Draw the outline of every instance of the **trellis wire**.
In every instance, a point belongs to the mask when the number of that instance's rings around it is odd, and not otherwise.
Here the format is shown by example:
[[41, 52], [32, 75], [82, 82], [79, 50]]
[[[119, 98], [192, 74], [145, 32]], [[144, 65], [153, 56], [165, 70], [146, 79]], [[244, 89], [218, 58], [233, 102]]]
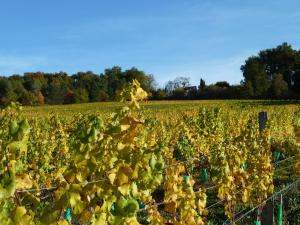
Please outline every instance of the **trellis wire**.
[[[29, 189], [19, 190], [15, 191], [18, 193], [31, 192], [35, 192], [46, 190], [53, 190], [58, 188], [60, 186], [52, 186], [50, 187], [41, 188], [33, 189]], [[171, 164], [164, 168], [164, 170], [168, 168], [172, 167], [179, 164], [194, 161], [200, 161], [200, 160], [196, 158], [192, 158], [183, 162], [177, 162], [173, 164]], [[85, 185], [95, 183], [104, 182], [102, 181], [107, 181], [106, 177], [105, 179], [101, 179], [94, 181], [78, 183], [75, 184], [81, 185]], [[293, 156], [286, 159], [278, 161], [278, 162], [272, 164], [275, 166], [280, 163], [287, 160], [292, 158], [296, 156]], [[208, 188], [205, 189], [208, 190], [213, 187], [208, 187]], [[216, 186], [212, 186], [214, 187]]]
[[[271, 200], [278, 195], [283, 193], [283, 192], [288, 190], [297, 186], [297, 185], [300, 180], [300, 179], [297, 179], [297, 180], [280, 190], [276, 192], [264, 201], [256, 206], [252, 208], [248, 211], [239, 217], [235, 220], [235, 223], [239, 221], [254, 211], [258, 208], [263, 205], [270, 200]], [[227, 225], [230, 219], [227, 219], [223, 224], [223, 225]], [[234, 217], [239, 214], [238, 212]]]
[[272, 164], [274, 165], [277, 166], [275, 165], [281, 164], [281, 163], [289, 160], [295, 158], [295, 156], [292, 156], [287, 158], [274, 163]]

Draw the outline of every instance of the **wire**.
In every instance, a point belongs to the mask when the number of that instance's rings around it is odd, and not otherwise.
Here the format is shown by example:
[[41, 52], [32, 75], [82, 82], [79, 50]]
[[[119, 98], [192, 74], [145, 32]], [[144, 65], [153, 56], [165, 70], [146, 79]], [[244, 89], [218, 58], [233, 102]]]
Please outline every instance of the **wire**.
[[[146, 208], [148, 208], [155, 205], [158, 206], [170, 203], [173, 201], [163, 201], [161, 202], [160, 202], [153, 204], [150, 206], [147, 205], [145, 208], [138, 210], [140, 213], [140, 211], [144, 211], [148, 209]], [[204, 190], [210, 190], [215, 188], [219, 186], [220, 185], [215, 185], [213, 186], [209, 186], [211, 187], [204, 188]], [[201, 189], [199, 190], [194, 192], [194, 194], [197, 194], [203, 191], [203, 189]], [[185, 197], [179, 197], [181, 198], [177, 198], [176, 200], [179, 200]]]
[[[205, 208], [205, 210], [207, 210], [214, 207], [215, 206], [225, 201], [227, 199], [222, 199], [224, 200], [221, 200]], [[166, 204], [171, 203], [171, 201], [164, 201], [154, 204], [150, 205], [153, 206], [155, 205], [158, 206]], [[216, 186], [212, 186], [205, 189], [206, 190], [213, 189], [219, 186], [220, 185], [214, 185]], [[139, 211], [143, 211], [148, 210], [146, 209], [150, 207], [148, 206], [147, 205], [144, 209], [140, 209]], [[194, 193], [196, 194], [201, 192], [202, 191], [204, 190], [199, 190], [195, 192]], [[243, 190], [239, 190], [234, 193], [235, 194], [237, 194], [241, 192]], [[183, 198], [184, 197], [181, 197], [176, 200], [179, 200]]]
[[[57, 189], [60, 186], [54, 186], [50, 187], [47, 187], [43, 188], [31, 189], [19, 190], [15, 191], [18, 193], [33, 192], [39, 192], [44, 190], [48, 190], [48, 191]], [[78, 185], [85, 185], [90, 184], [97, 183], [105, 181], [107, 181], [107, 179], [101, 179], [97, 180], [88, 182], [76, 183]]]
[[[33, 189], [29, 189], [19, 190], [15, 191], [18, 193], [33, 192], [37, 192], [45, 190], [54, 190], [58, 188], [58, 186], [50, 186], [52, 187], [48, 187]], [[191, 158], [191, 159], [181, 162], [177, 162], [173, 164], [171, 164], [164, 168], [165, 169], [169, 168], [173, 166], [178, 165], [182, 163], [185, 163], [193, 161], [200, 161], [199, 159], [195, 158]], [[85, 185], [95, 183], [104, 182], [102, 181], [107, 181], [107, 179], [101, 179], [99, 180], [87, 182], [77, 183], [79, 185]], [[286, 159], [282, 160], [272, 164], [275, 165], [275, 166], [282, 162], [283, 162], [295, 157], [296, 156], [293, 156]], [[205, 188], [205, 190], [215, 189], [214, 188], [220, 185], [216, 185], [211, 187]], [[292, 166], [293, 165], [288, 165], [290, 166], [282, 168], [279, 170], [275, 170], [277, 171], [281, 171], [281, 169], [287, 168]], [[197, 193], [196, 191], [195, 193]]]
[[[297, 180], [280, 190], [275, 193], [268, 198], [264, 201], [248, 211], [244, 214], [238, 218], [234, 221], [235, 223], [239, 221], [261, 206], [264, 205], [264, 204], [278, 195], [283, 193], [283, 192], [295, 187], [297, 187], [297, 183], [300, 182], [300, 179], [297, 179]], [[226, 225], [229, 220], [228, 218], [223, 224], [224, 225]], [[237, 216], [236, 215], [240, 214], [240, 212], [236, 214], [235, 214], [233, 218]], [[242, 211], [244, 211], [243, 209]]]
[[[207, 210], [214, 207], [219, 204], [225, 201], [226, 201], [226, 199], [222, 199], [224, 200], [221, 200], [205, 208]], [[238, 190], [234, 192], [234, 194], [238, 194], [238, 193], [242, 192], [242, 190]]]
[[207, 210], [216, 206], [217, 205], [218, 205], [225, 201], [225, 199], [224, 199], [222, 200], [221, 200], [205, 208]]
[[54, 186], [50, 187], [36, 189], [31, 189], [19, 190], [15, 191], [18, 193], [33, 192], [47, 190], [53, 190], [59, 188], [57, 186]]
[[278, 161], [272, 164], [275, 166], [281, 163], [289, 160], [295, 158], [295, 156], [290, 156], [292, 157], [289, 157], [285, 159]]
[[[251, 209], [236, 219], [235, 222], [239, 221], [251, 213], [259, 207], [279, 194], [291, 188], [300, 181], [300, 178], [293, 183], [289, 185], [277, 192], [255, 207]], [[57, 189], [60, 186], [55, 186], [51, 187], [42, 188], [34, 189], [17, 190], [16, 193], [35, 192], [39, 192], [44, 190], [48, 190], [49, 191]], [[139, 212], [147, 210], [148, 208], [155, 205], [158, 206], [170, 203], [172, 201], [163, 201], [158, 203], [150, 205], [151, 206], [148, 205], [144, 208], [137, 211]], [[200, 161], [199, 159], [195, 158], [191, 158], [191, 159], [181, 162], [177, 162], [173, 164], [171, 164], [164, 168], [164, 170], [173, 166], [183, 163], [194, 161]], [[88, 182], [76, 183], [79, 185], [84, 185], [102, 182], [109, 180], [105, 178], [93, 181]], [[223, 199], [211, 205], [206, 207], [205, 210], [206, 210], [210, 209], [220, 204], [226, 200], [227, 199]], [[295, 157], [296, 156], [293, 156], [279, 161], [275, 163], [273, 163], [274, 166], [278, 166], [278, 164], [282, 163], [291, 159]], [[210, 190], [214, 189], [220, 185], [215, 185], [205, 188], [204, 189], [205, 190]], [[244, 212], [247, 208], [244, 209], [235, 214], [233, 218], [237, 217], [239, 215]], [[280, 171], [290, 167], [298, 163], [293, 164], [275, 171]], [[195, 194], [199, 193], [203, 191], [203, 189], [193, 192]], [[229, 220], [228, 218], [224, 223], [224, 225], [226, 225]], [[243, 190], [235, 191], [235, 195], [236, 194], [242, 191]], [[184, 197], [181, 197], [176, 200], [182, 199]], [[47, 198], [51, 196], [46, 196]]]
[[[47, 190], [53, 190], [58, 188], [58, 186], [53, 186], [49, 187], [33, 189], [29, 189], [19, 190], [16, 191], [17, 193], [32, 192]], [[171, 164], [165, 167], [164, 170], [166, 170], [168, 168], [178, 165], [182, 163], [185, 163], [193, 161], [200, 161], [199, 159], [195, 158], [191, 158], [191, 159], [181, 162], [177, 162], [173, 164]], [[107, 181], [107, 179], [101, 179], [99, 180], [87, 182], [77, 183], [79, 185], [84, 185], [88, 184], [97, 183], [104, 181]]]
[[294, 163], [289, 165], [282, 168], [280, 168], [274, 171], [275, 172], [277, 172], [285, 170], [288, 168], [292, 167], [298, 164], [300, 162], [296, 162]]

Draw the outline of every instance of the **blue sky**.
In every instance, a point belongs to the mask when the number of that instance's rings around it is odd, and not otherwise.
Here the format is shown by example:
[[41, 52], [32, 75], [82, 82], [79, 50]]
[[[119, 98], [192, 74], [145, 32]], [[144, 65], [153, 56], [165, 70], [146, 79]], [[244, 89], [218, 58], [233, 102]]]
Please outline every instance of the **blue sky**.
[[51, 0], [46, 1], [36, 0], [10, 0], [0, 2], [0, 75], [22, 74], [31, 71], [41, 71], [50, 72], [65, 71], [71, 74], [80, 71], [91, 70], [98, 73], [102, 72], [106, 68], [118, 65], [125, 69], [135, 66], [149, 74], [153, 74], [161, 86], [178, 76], [190, 77], [193, 84], [198, 84], [201, 77], [210, 83], [222, 80], [226, 80], [233, 84], [239, 83], [242, 78], [240, 67], [248, 56], [255, 54], [261, 49], [274, 47], [283, 42], [289, 42], [295, 49], [300, 49], [300, 0], [108, 0]]

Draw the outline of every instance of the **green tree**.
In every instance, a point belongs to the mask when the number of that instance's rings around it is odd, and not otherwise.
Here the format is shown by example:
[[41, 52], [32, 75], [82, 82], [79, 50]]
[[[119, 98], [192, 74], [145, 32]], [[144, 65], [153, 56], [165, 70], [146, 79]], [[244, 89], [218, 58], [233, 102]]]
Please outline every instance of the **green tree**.
[[279, 45], [275, 48], [274, 48], [263, 50], [259, 53], [259, 58], [261, 62], [265, 65], [265, 70], [270, 80], [273, 80], [274, 76], [279, 73], [282, 74], [284, 79], [287, 83], [291, 89], [294, 85], [294, 79], [293, 75], [297, 69], [297, 65], [299, 65], [300, 61], [300, 56], [299, 52], [293, 49], [292, 46], [287, 43], [282, 43], [284, 44]]
[[21, 98], [23, 97], [26, 92], [26, 90], [23, 85], [24, 81], [24, 78], [22, 76], [18, 75], [13, 75], [8, 78], [12, 86], [13, 92], [15, 93], [16, 97], [16, 101], [21, 102]]
[[230, 86], [230, 84], [226, 81], [218, 81], [220, 82], [216, 82], [215, 85], [219, 87], [225, 88], [229, 88]]
[[241, 68], [243, 75], [245, 79], [245, 83], [248, 87], [252, 85], [254, 96], [255, 97], [265, 97], [267, 94], [270, 87], [271, 82], [265, 70], [265, 66], [260, 60], [258, 57], [251, 57], [246, 60], [245, 66], [244, 64]]
[[150, 93], [155, 89], [155, 80], [153, 76], [151, 75], [146, 75], [144, 71], [138, 70], [137, 68], [133, 67], [132, 68], [125, 71], [122, 71], [121, 67], [116, 66], [109, 69], [106, 69], [103, 76], [107, 82], [107, 93], [113, 101], [114, 100], [115, 100], [119, 92], [121, 91], [125, 84], [131, 82], [135, 79], [140, 83], [142, 88], [148, 92], [151, 95]]
[[160, 89], [160, 88], [158, 89], [153, 92], [152, 99], [159, 100], [165, 99], [167, 96], [166, 91], [164, 89]]
[[204, 93], [204, 91], [206, 87], [206, 83], [205, 82], [201, 77], [200, 82], [199, 89], [200, 93]]
[[[293, 91], [297, 93], [299, 97], [300, 95], [300, 62], [297, 66], [297, 68], [294, 73], [293, 76], [293, 80], [294, 82], [293, 87]], [[298, 53], [299, 55], [300, 53], [300, 52]]]
[[108, 95], [105, 91], [101, 90], [100, 90], [96, 93], [94, 94], [96, 94], [95, 97], [95, 101], [99, 101], [102, 102], [107, 101], [109, 100], [109, 96]]
[[0, 79], [0, 97], [2, 97], [6, 95], [6, 93], [12, 90], [12, 86], [10, 82], [7, 78], [3, 77], [1, 78]]
[[241, 84], [242, 86], [242, 88], [241, 93], [243, 98], [250, 98], [254, 97], [254, 93], [253, 86], [251, 81], [247, 81], [247, 82]]
[[20, 99], [20, 103], [24, 105], [35, 105], [37, 101], [36, 95], [34, 93], [27, 91], [26, 91], [22, 97]]
[[126, 82], [127, 81], [123, 78], [122, 80], [122, 71], [121, 67], [119, 67], [115, 66], [115, 67], [109, 69], [105, 69], [104, 75], [103, 75], [104, 77], [107, 81], [107, 92], [108, 94], [112, 100], [116, 99], [117, 95], [117, 91], [121, 89]]
[[98, 96], [100, 92], [102, 93], [107, 91], [107, 80], [103, 77], [105, 76], [100, 76], [96, 74], [91, 71], [86, 71], [88, 72], [79, 72], [72, 76], [73, 85], [73, 89], [77, 89], [80, 88], [84, 89], [88, 92], [89, 100], [89, 101], [93, 102], [98, 101]]
[[274, 96], [278, 98], [287, 96], [288, 92], [288, 85], [286, 81], [284, 79], [282, 74], [275, 74], [272, 83], [272, 91]]
[[222, 98], [220, 99], [227, 98], [228, 96], [227, 92], [228, 88], [224, 87], [221, 87], [215, 84], [207, 86], [205, 90], [206, 96], [208, 98], [213, 99], [217, 99]]
[[45, 79], [44, 74], [43, 72], [38, 72], [34, 73], [25, 73], [23, 77], [24, 80], [23, 85], [26, 90], [31, 92], [37, 94], [40, 92], [43, 87], [43, 86], [47, 84], [47, 80]]
[[13, 101], [17, 101], [18, 96], [16, 94], [13, 89], [13, 87], [10, 81], [10, 80], [5, 77], [1, 77], [3, 78], [0, 78], [0, 104], [5, 105], [6, 105]]
[[72, 86], [72, 78], [67, 75], [67, 73], [61, 72], [54, 74], [48, 74], [47, 76], [48, 80], [47, 85], [43, 88], [42, 93], [46, 100], [46, 103], [51, 104], [63, 104], [64, 100], [64, 97], [68, 90], [70, 90]]
[[89, 102], [89, 98], [87, 90], [83, 88], [79, 88], [74, 91], [75, 97], [75, 102], [78, 103], [84, 103]]
[[275, 94], [274, 87], [274, 79], [277, 79], [276, 84], [279, 78], [276, 78], [276, 74], [281, 74], [283, 81], [285, 81], [288, 86], [289, 93], [293, 93], [290, 91], [300, 94], [300, 52], [292, 48], [292, 46], [287, 43], [284, 43], [274, 48], [266, 49], [259, 52], [258, 56], [251, 57], [246, 60], [245, 64], [241, 67], [245, 80], [244, 80], [246, 85], [250, 80], [256, 97], [260, 97], [265, 96], [267, 86], [269, 89], [269, 93], [273, 94], [279, 98], [278, 94], [279, 93]]
[[136, 69], [138, 68], [133, 67], [123, 72], [122, 73], [121, 80], [125, 80], [126, 82], [127, 83], [132, 82], [134, 79], [138, 81], [143, 89], [147, 92], [150, 97], [155, 89], [156, 83], [154, 78], [153, 75], [148, 75], [144, 73], [146, 72]]
[[185, 98], [186, 92], [184, 89], [185, 88], [180, 87], [180, 88], [175, 89], [173, 93], [172, 98], [176, 99], [177, 100], [183, 100]]
[[90, 101], [94, 102], [97, 101], [106, 101], [110, 98], [109, 97], [107, 93], [107, 80], [102, 76], [96, 76], [98, 77], [94, 77], [93, 82], [90, 89], [89, 94]]

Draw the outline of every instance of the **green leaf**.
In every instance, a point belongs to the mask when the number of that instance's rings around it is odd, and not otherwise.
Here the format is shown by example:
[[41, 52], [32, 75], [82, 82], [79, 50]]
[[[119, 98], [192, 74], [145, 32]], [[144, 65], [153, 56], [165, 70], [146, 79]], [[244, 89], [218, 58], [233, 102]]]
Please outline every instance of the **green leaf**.
[[14, 120], [15, 121], [11, 121], [9, 129], [10, 135], [15, 136], [19, 129], [19, 127], [18, 123]]
[[27, 211], [25, 207], [17, 207], [13, 213], [14, 214], [13, 216], [13, 220], [15, 225], [28, 225], [33, 224], [32, 221], [31, 217], [28, 215], [26, 215], [26, 213]]

